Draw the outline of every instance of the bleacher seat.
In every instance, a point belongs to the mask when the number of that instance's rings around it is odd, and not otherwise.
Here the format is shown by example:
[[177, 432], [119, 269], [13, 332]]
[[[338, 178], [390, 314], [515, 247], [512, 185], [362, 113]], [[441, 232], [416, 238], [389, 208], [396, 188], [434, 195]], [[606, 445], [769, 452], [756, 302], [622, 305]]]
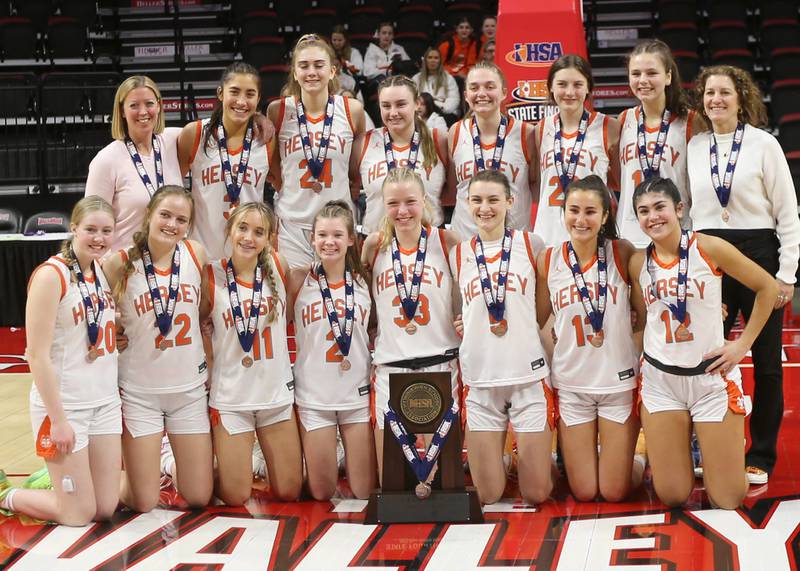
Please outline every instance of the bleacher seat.
[[248, 14], [252, 12], [265, 11], [270, 8], [268, 0], [231, 0], [231, 6], [232, 16], [237, 23], [241, 23], [245, 21]]
[[23, 72], [19, 73], [0, 73], [0, 85], [4, 86], [0, 93], [0, 125], [8, 118], [23, 118], [32, 119], [38, 117], [39, 104], [38, 97], [38, 78], [33, 72]]
[[770, 74], [773, 81], [788, 79], [800, 79], [800, 47], [794, 48], [779, 48], [772, 51], [770, 58], [770, 65], [771, 69]]
[[51, 18], [48, 22], [47, 35], [47, 52], [50, 59], [71, 58], [76, 58], [78, 59], [87, 57], [87, 41], [86, 28], [77, 18], [60, 16]]
[[762, 51], [765, 55], [770, 53], [776, 49], [791, 47], [800, 47], [800, 25], [798, 25], [797, 20], [785, 19], [776, 19], [774, 20], [767, 20], [763, 22], [761, 30], [761, 43]]
[[68, 214], [62, 212], [52, 211], [43, 211], [30, 216], [24, 224], [23, 233], [30, 234], [38, 232], [53, 233], [61, 233], [69, 231], [69, 223], [70, 219]]
[[37, 47], [37, 34], [34, 26], [32, 22], [29, 18], [19, 17], [9, 17], [0, 19], [0, 59], [4, 60], [13, 59], [28, 59], [32, 60], [38, 58]]
[[747, 19], [747, 10], [749, 3], [747, 0], [709, 0], [706, 8], [710, 22], [725, 20], [737, 20], [745, 23]]
[[745, 70], [752, 74], [754, 71], [754, 66], [755, 60], [752, 52], [746, 49], [725, 49], [713, 51], [711, 55], [711, 60], [714, 65], [731, 65]]
[[270, 102], [280, 97], [282, 87], [286, 82], [289, 66], [281, 64], [262, 65], [259, 70], [261, 81], [261, 104], [264, 108]]
[[387, 16], [382, 8], [365, 6], [351, 9], [348, 31], [351, 35], [358, 34], [366, 34], [373, 35], [376, 33], [378, 24], [386, 20]]
[[797, 112], [798, 106], [798, 101], [800, 101], [800, 80], [788, 79], [773, 82], [770, 95], [771, 98], [770, 109], [774, 124], [780, 123], [782, 116]]
[[0, 234], [16, 234], [22, 232], [22, 223], [23, 219], [22, 215], [18, 210], [11, 208], [0, 208]]
[[60, 8], [61, 16], [71, 17], [77, 19], [85, 28], [93, 29], [98, 21], [99, 15], [96, 2], [89, 0], [60, 0]]
[[418, 65], [425, 52], [430, 45], [430, 35], [423, 32], [398, 32], [395, 36], [395, 41], [405, 49], [408, 54], [411, 61]]
[[241, 22], [241, 41], [244, 46], [250, 39], [259, 36], [278, 36], [280, 32], [280, 28], [277, 13], [270, 10], [262, 10], [248, 13], [246, 18]]
[[672, 50], [685, 51], [692, 51], [696, 52], [698, 48], [698, 30], [695, 22], [672, 22], [661, 25], [656, 33], [656, 37], [670, 46]]
[[673, 53], [682, 80], [686, 83], [691, 83], [698, 74], [700, 67], [700, 59], [696, 51], [689, 51], [675, 50]]
[[277, 64], [281, 64], [285, 62], [286, 50], [283, 38], [278, 36], [259, 36], [249, 40], [245, 47], [245, 60], [257, 69], [265, 65]]
[[398, 11], [396, 19], [396, 24], [398, 33], [409, 32], [417, 32], [429, 35], [433, 33], [435, 18], [433, 8], [429, 5], [414, 4], [402, 6]]
[[336, 24], [337, 18], [336, 10], [324, 8], [317, 8], [305, 10], [301, 21], [301, 32], [305, 34], [308, 33], [314, 33], [325, 36], [330, 36], [332, 27]]
[[15, 3], [16, 12], [17, 16], [30, 19], [37, 31], [43, 32], [47, 26], [48, 19], [54, 14], [54, 6], [52, 0], [23, 0]]
[[780, 120], [779, 125], [779, 140], [785, 153], [789, 153], [800, 152], [800, 113], [792, 113], [783, 116]]
[[719, 20], [710, 22], [708, 30], [709, 45], [711, 50], [715, 51], [721, 50], [747, 49], [748, 35], [747, 27], [744, 21], [734, 20]]
[[359, 51], [362, 56], [365, 54], [366, 50], [371, 43], [374, 43], [374, 37], [372, 33], [366, 33], [364, 34], [350, 34], [350, 40], [351, 46], [355, 48]]
[[273, 9], [277, 12], [281, 25], [285, 28], [289, 26], [293, 27], [298, 26], [302, 17], [302, 13], [305, 8], [307, 3], [296, 0], [275, 0]]
[[42, 86], [42, 112], [45, 117], [78, 116], [91, 117], [95, 115], [110, 114], [113, 106], [113, 97], [120, 79], [119, 74], [112, 72], [50, 72], [43, 75], [41, 80]]
[[484, 11], [479, 3], [454, 3], [446, 6], [446, 11], [445, 18], [447, 30], [453, 30], [460, 19], [464, 17], [468, 17], [472, 25], [475, 30], [480, 30], [481, 21]]
[[657, 5], [658, 19], [660, 25], [667, 23], [678, 22], [695, 22], [697, 15], [697, 6], [695, 0], [660, 0]]
[[774, 19], [798, 19], [798, 4], [797, 0], [762, 0], [759, 5], [762, 22]]

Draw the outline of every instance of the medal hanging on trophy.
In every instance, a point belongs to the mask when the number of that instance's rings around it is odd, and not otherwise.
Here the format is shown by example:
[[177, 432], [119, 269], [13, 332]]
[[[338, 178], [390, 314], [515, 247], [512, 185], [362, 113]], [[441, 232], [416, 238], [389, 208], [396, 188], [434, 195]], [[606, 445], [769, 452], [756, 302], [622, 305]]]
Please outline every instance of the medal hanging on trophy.
[[[407, 161], [404, 166], [412, 171], [416, 168], [420, 139], [420, 135], [419, 131], [415, 129], [409, 145], [409, 152]], [[394, 156], [393, 141], [388, 129], [384, 128], [384, 147], [388, 171], [392, 171], [393, 169], [397, 168], [398, 164]]]
[[[507, 132], [508, 122], [505, 116], [501, 116], [501, 118], [496, 135], [495, 144], [493, 155], [488, 168], [491, 170], [500, 170], [502, 156], [503, 154], [505, 140]], [[477, 124], [477, 120], [473, 118], [471, 122], [471, 129], [470, 133], [473, 139], [473, 148], [475, 168], [477, 172], [483, 171], [487, 168], [484, 160], [481, 142], [481, 137], [479, 128]]]
[[668, 308], [680, 325], [675, 332], [675, 339], [679, 342], [692, 340], [692, 335], [687, 326], [687, 293], [689, 232], [682, 229], [679, 245], [678, 273], [676, 291], [676, 303], [672, 304], [658, 296], [655, 285], [656, 281], [653, 268], [654, 264], [652, 258], [655, 246], [651, 243], [646, 249], [646, 262], [647, 270], [650, 276], [650, 290], [652, 298], [662, 301]]
[[597, 308], [592, 301], [588, 287], [578, 259], [571, 242], [566, 243], [567, 256], [571, 272], [584, 310], [589, 320], [594, 333], [589, 340], [591, 345], [597, 348], [602, 347], [604, 340], [603, 327], [604, 315], [607, 302], [607, 285], [608, 275], [607, 268], [606, 245], [598, 239], [597, 250], [597, 268], [598, 274], [597, 291]]
[[341, 327], [323, 264], [319, 264], [317, 271], [318, 284], [332, 333], [343, 358], [339, 363], [340, 372], [344, 373], [351, 369], [351, 363], [348, 357], [352, 339], [355, 312], [354, 285], [352, 274], [349, 268], [345, 267], [344, 277], [345, 281], [345, 319], [344, 328]]
[[166, 338], [171, 329], [177, 301], [178, 290], [180, 283], [180, 256], [181, 244], [177, 244], [174, 249], [170, 277], [167, 302], [165, 303], [161, 296], [156, 277], [156, 273], [149, 250], [146, 245], [142, 248], [141, 253], [146, 278], [152, 301], [153, 309], [156, 319], [156, 323], [162, 338], [158, 345], [160, 350], [164, 351], [172, 345]]
[[499, 337], [504, 336], [508, 330], [508, 323], [504, 316], [505, 308], [505, 299], [507, 282], [513, 238], [513, 231], [505, 229], [501, 247], [501, 255], [497, 281], [496, 294], [492, 286], [482, 242], [480, 236], [476, 236], [473, 243], [479, 275], [482, 293], [489, 314], [490, 332]]
[[721, 213], [721, 217], [724, 222], [728, 223], [730, 219], [730, 214], [727, 208], [731, 194], [732, 182], [742, 143], [744, 132], [744, 125], [738, 122], [734, 134], [730, 154], [722, 181], [720, 181], [719, 168], [719, 161], [718, 146], [716, 138], [713, 131], [710, 136], [710, 167], [712, 183], [720, 204], [722, 208]]
[[152, 144], [154, 159], [154, 163], [156, 174], [156, 186], [154, 187], [150, 178], [145, 168], [138, 150], [132, 140], [127, 136], [125, 140], [125, 144], [132, 161], [137, 172], [150, 197], [154, 195], [157, 189], [164, 185], [163, 166], [160, 145], [157, 137], [153, 134], [152, 139]]
[[415, 487], [414, 491], [417, 498], [421, 500], [427, 499], [432, 493], [432, 487], [429, 482], [434, 472], [437, 460], [442, 451], [459, 410], [458, 404], [451, 397], [449, 407], [445, 412], [438, 426], [424, 455], [420, 456], [416, 448], [416, 435], [408, 432], [402, 420], [390, 403], [385, 413], [392, 434], [401, 448], [405, 458], [419, 482]]
[[310, 187], [317, 195], [323, 191], [323, 185], [320, 179], [323, 174], [326, 157], [330, 143], [335, 104], [335, 98], [331, 94], [328, 98], [326, 106], [322, 133], [315, 158], [312, 147], [312, 142], [308, 127], [308, 121], [301, 98], [296, 98], [296, 104], [298, 119], [298, 125], [301, 137], [302, 146], [306, 160], [308, 169], [314, 180]]
[[391, 251], [395, 283], [403, 314], [408, 321], [404, 328], [407, 334], [412, 335], [417, 332], [417, 326], [414, 320], [419, 300], [422, 277], [427, 248], [428, 232], [426, 228], [422, 226], [418, 242], [415, 261], [412, 275], [410, 292], [406, 286], [405, 274], [403, 270], [400, 251], [396, 236], [393, 236], [391, 243]]
[[99, 335], [100, 323], [105, 307], [105, 303], [98, 273], [94, 261], [92, 261], [92, 267], [94, 274], [94, 283], [97, 300], [97, 308], [95, 309], [85, 278], [81, 270], [74, 251], [71, 251], [71, 269], [76, 278], [78, 287], [83, 303], [89, 343], [86, 358], [87, 362], [92, 363], [100, 356], [100, 351], [97, 346]]
[[558, 128], [555, 132], [554, 141], [554, 162], [556, 170], [561, 186], [562, 194], [567, 188], [574, 178], [580, 155], [588, 127], [590, 115], [588, 111], [584, 110], [579, 124], [577, 136], [569, 157], [569, 161], [565, 167], [564, 162], [562, 140], [562, 128], [560, 114], [557, 117], [557, 122]]
[[239, 197], [243, 186], [244, 180], [249, 162], [253, 136], [252, 120], [247, 126], [244, 138], [235, 180], [233, 177], [229, 154], [227, 147], [226, 133], [222, 122], [218, 125], [217, 132], [218, 150], [223, 173], [223, 179], [225, 184], [230, 207], [233, 210], [239, 203]]
[[249, 354], [255, 341], [257, 324], [259, 319], [263, 286], [263, 271], [260, 265], [256, 264], [254, 271], [254, 280], [252, 289], [250, 311], [245, 325], [241, 301], [238, 292], [235, 270], [231, 259], [229, 259], [225, 267], [226, 279], [232, 316], [241, 348], [246, 355], [242, 358], [241, 363], [246, 368], [253, 367], [254, 361]]
[[637, 111], [637, 136], [638, 158], [644, 181], [659, 175], [661, 161], [662, 163], [663, 153], [670, 125], [671, 112], [665, 108], [662, 115], [659, 131], [656, 140], [654, 148], [652, 161], [648, 160], [645, 132], [645, 116], [643, 107], [641, 105]]

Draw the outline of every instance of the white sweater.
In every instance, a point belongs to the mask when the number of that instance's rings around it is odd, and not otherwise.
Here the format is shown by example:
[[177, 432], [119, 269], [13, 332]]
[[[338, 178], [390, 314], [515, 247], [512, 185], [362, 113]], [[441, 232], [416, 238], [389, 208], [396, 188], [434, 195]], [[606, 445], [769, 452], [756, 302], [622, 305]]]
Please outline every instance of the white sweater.
[[363, 74], [369, 79], [382, 75], [386, 75], [393, 58], [395, 55], [399, 55], [402, 61], [410, 59], [404, 48], [393, 42], [387, 51], [385, 51], [377, 45], [373, 43], [369, 44], [365, 53], [363, 68]]
[[[699, 133], [692, 138], [687, 147], [687, 167], [689, 176], [692, 205], [690, 212], [694, 230], [715, 229], [739, 230], [750, 229], [775, 229], [779, 242], [779, 270], [776, 277], [787, 284], [794, 284], [800, 252], [800, 219], [798, 215], [798, 205], [791, 173], [783, 151], [775, 137], [765, 131], [746, 124], [739, 156], [734, 173], [728, 206], [729, 222], [722, 220], [722, 209], [712, 183], [710, 171], [710, 132]], [[723, 178], [733, 140], [733, 133], [716, 135], [718, 146], [720, 180]]]
[[436, 78], [429, 76], [424, 85], [420, 85], [421, 77], [421, 73], [418, 73], [413, 76], [413, 80], [417, 85], [420, 92], [426, 92], [431, 94], [436, 105], [446, 114], [456, 114], [460, 115], [459, 108], [461, 100], [457, 85], [454, 78], [450, 74], [443, 72], [445, 79], [442, 86], [438, 90], [435, 88]]

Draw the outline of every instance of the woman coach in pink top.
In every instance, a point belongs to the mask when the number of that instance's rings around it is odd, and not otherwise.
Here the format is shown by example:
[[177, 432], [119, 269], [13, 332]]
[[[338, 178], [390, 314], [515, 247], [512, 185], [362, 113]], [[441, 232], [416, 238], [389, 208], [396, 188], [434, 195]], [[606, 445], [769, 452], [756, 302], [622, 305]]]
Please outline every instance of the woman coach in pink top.
[[177, 154], [177, 140], [181, 128], [165, 128], [161, 94], [155, 83], [147, 76], [131, 76], [121, 83], [116, 92], [112, 120], [112, 135], [114, 141], [99, 151], [90, 164], [85, 195], [99, 195], [112, 205], [116, 220], [116, 234], [111, 252], [131, 246], [133, 234], [141, 225], [146, 207], [155, 191], [163, 185], [183, 185]]

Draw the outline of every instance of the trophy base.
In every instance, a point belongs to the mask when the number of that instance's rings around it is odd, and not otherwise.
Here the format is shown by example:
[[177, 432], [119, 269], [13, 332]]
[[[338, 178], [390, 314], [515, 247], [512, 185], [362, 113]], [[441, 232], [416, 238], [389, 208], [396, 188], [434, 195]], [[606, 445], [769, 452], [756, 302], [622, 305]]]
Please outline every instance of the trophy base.
[[434, 490], [430, 497], [423, 500], [416, 497], [413, 491], [395, 492], [376, 492], [371, 494], [366, 511], [365, 524], [421, 523], [484, 523], [483, 515], [477, 493], [473, 488], [459, 491]]

